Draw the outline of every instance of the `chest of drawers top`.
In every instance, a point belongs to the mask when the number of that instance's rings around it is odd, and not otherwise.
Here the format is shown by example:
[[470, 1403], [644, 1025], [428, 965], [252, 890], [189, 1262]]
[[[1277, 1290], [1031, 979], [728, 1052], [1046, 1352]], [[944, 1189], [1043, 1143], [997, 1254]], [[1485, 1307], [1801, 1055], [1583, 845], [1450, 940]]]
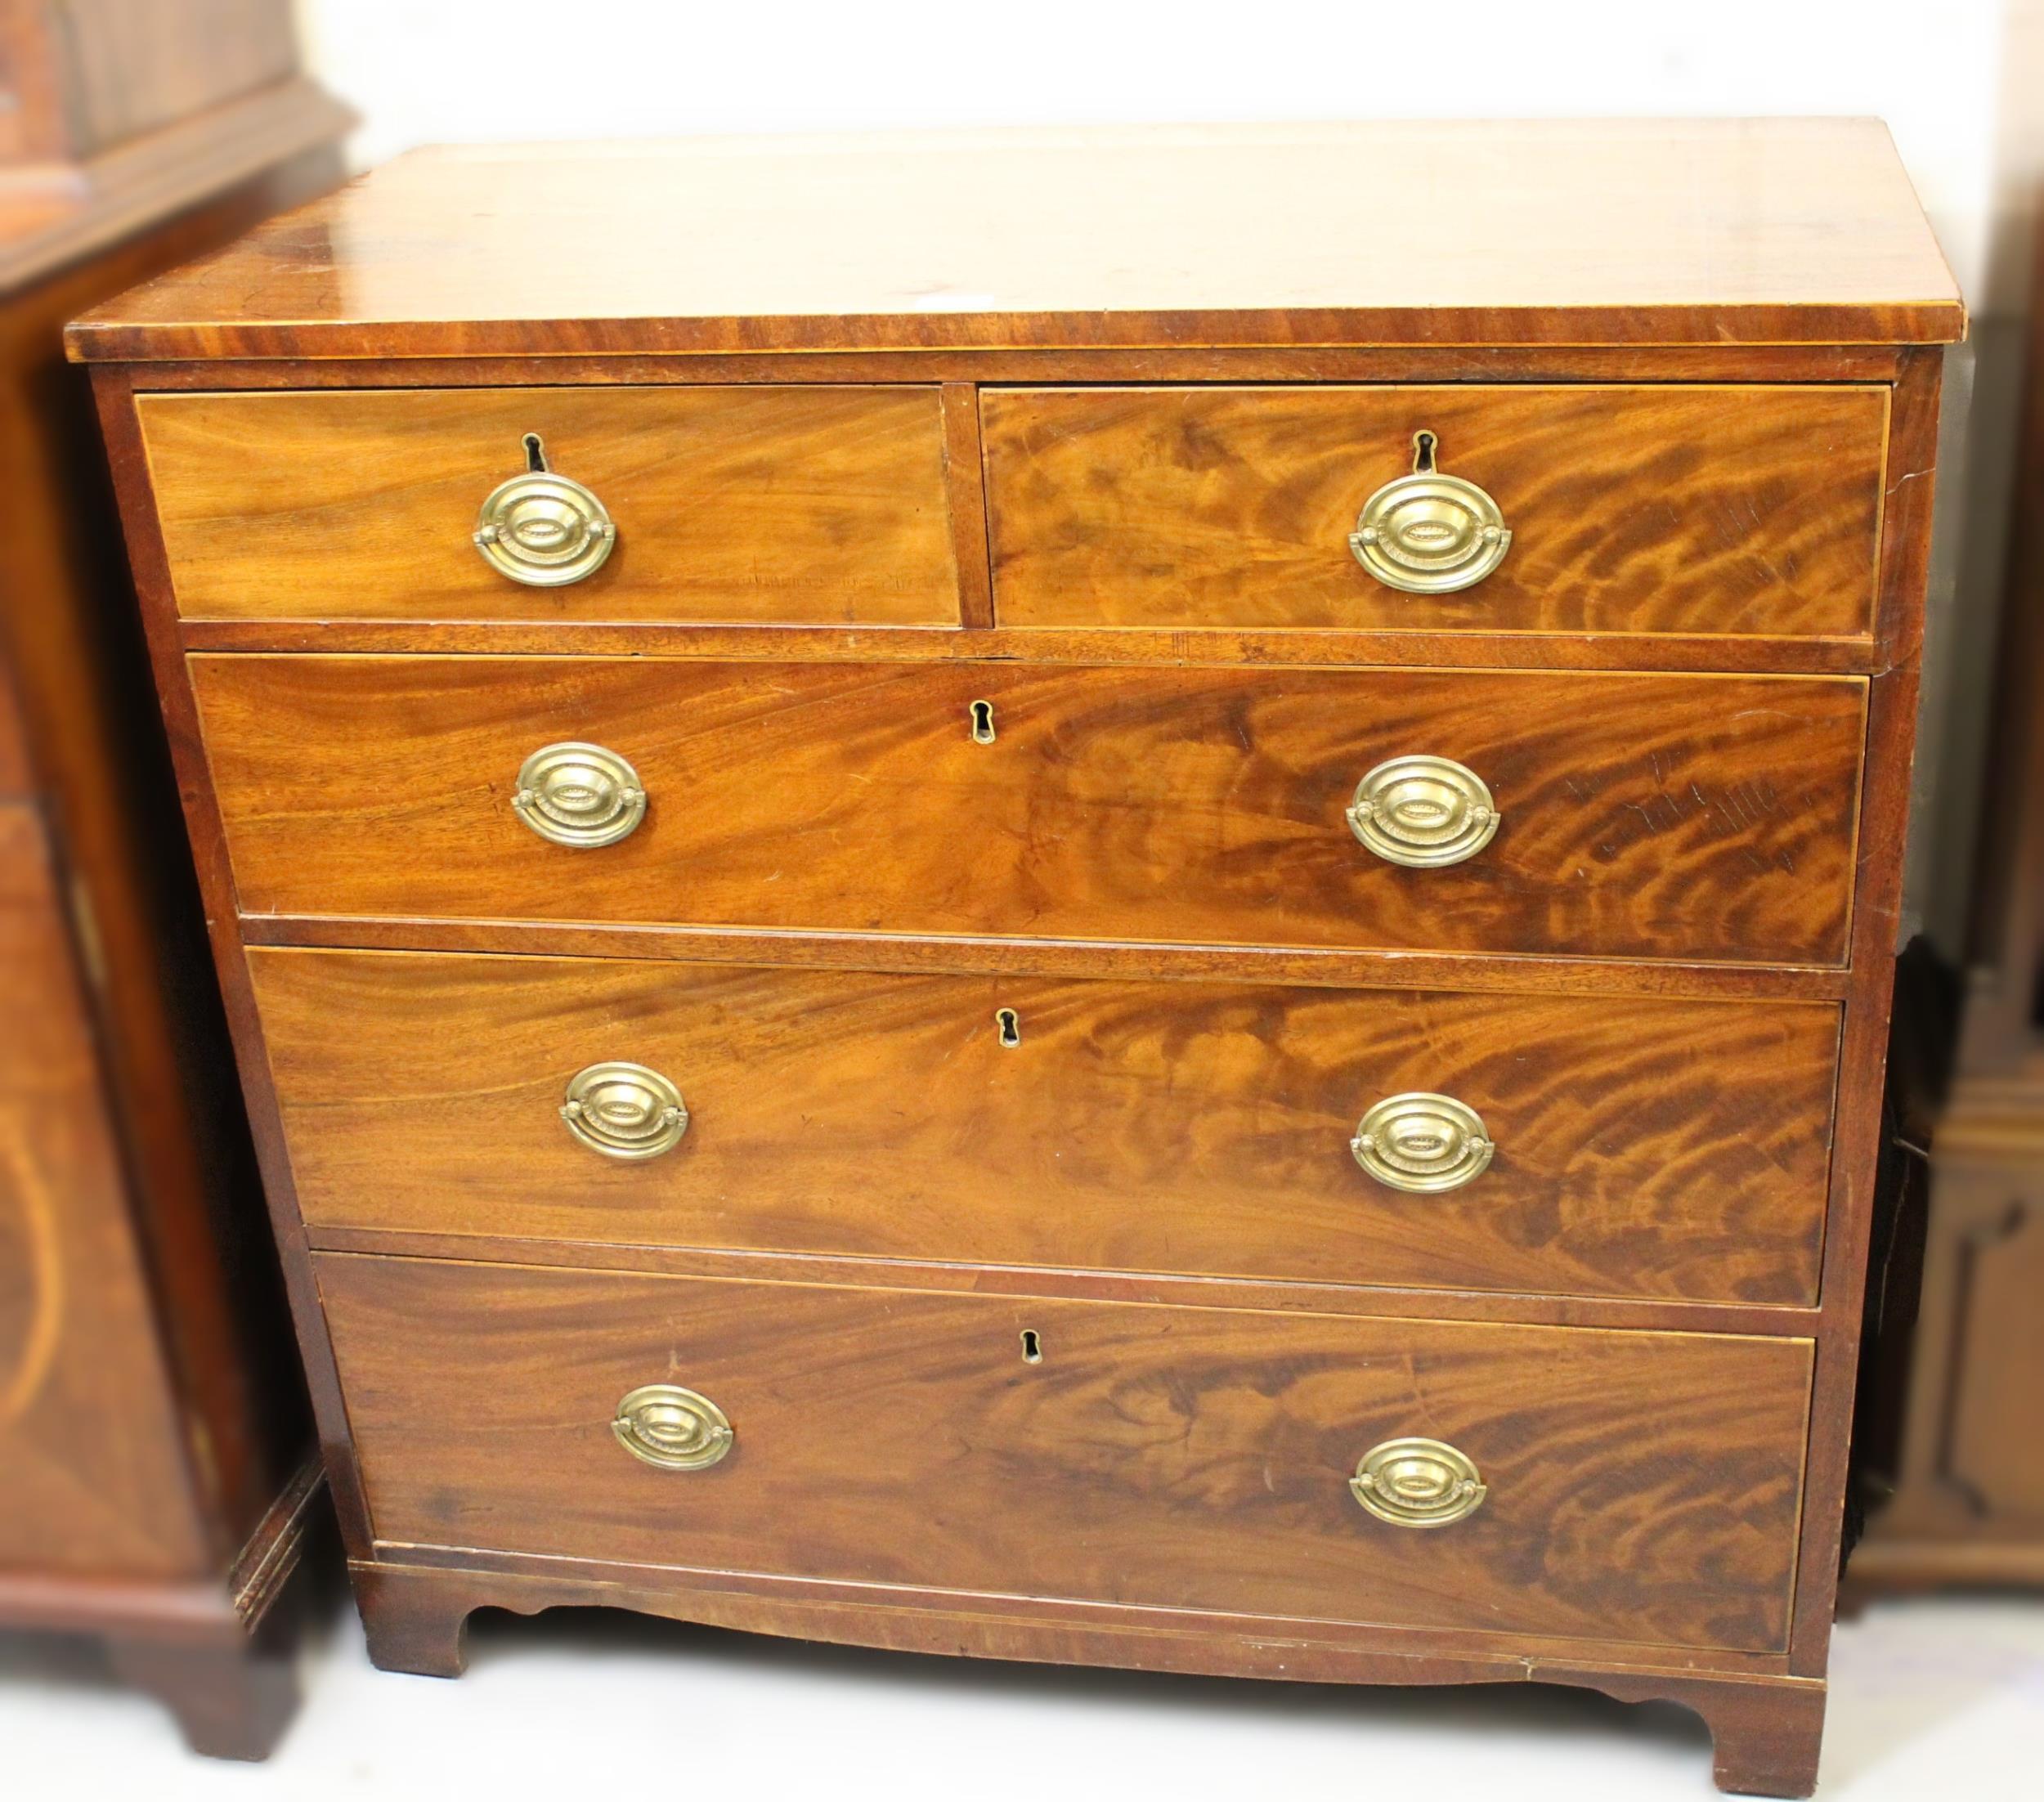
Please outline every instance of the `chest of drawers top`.
[[132, 293], [73, 326], [74, 352], [91, 360], [549, 356], [835, 350], [1122, 350], [1335, 346], [1868, 345], [1948, 341], [1963, 329], [1961, 300], [1883, 126], [1867, 120], [1446, 122], [1071, 130], [604, 146], [449, 148], [415, 152], [208, 262]]

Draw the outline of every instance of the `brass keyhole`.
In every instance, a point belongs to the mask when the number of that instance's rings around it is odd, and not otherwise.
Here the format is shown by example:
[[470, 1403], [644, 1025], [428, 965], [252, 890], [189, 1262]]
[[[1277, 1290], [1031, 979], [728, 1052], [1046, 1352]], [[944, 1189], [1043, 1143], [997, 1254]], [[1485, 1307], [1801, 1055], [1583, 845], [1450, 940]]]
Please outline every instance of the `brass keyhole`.
[[1003, 1007], [997, 1010], [996, 1020], [1000, 1045], [1006, 1049], [1019, 1047], [1020, 1041], [1019, 1015], [1013, 1008]]
[[993, 704], [989, 701], [980, 699], [970, 702], [970, 734], [974, 743], [990, 744], [995, 742], [996, 735]]
[[1042, 1362], [1042, 1352], [1040, 1335], [1033, 1329], [1024, 1329], [1020, 1335], [1024, 1362], [1033, 1365]]
[[549, 473], [541, 437], [537, 433], [528, 433], [523, 436], [522, 445], [527, 455], [529, 473]]
[[1437, 435], [1430, 430], [1423, 429], [1415, 433], [1413, 440], [1414, 455], [1413, 469], [1414, 473], [1435, 473], [1438, 442]]

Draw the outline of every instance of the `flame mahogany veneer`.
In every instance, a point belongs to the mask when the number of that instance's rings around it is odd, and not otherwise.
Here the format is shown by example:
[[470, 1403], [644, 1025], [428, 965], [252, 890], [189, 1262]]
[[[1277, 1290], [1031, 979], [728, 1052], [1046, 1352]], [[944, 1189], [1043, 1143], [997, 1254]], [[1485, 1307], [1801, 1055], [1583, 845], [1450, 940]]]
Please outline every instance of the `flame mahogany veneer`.
[[[1860, 123], [1254, 128], [424, 153], [73, 329], [97, 388], [370, 1650], [388, 1668], [454, 1674], [470, 1611], [602, 1603], [760, 1631], [926, 1652], [1369, 1683], [1558, 1681], [1703, 1713], [1725, 1786], [1799, 1795], [1816, 1779], [1911, 751], [1940, 355], [1964, 315], [1884, 132]], [[554, 802], [618, 830], [575, 848], [529, 828]], [[528, 541], [483, 504], [509, 478], [545, 497]], [[518, 558], [572, 559], [575, 582], [514, 581]], [[1429, 864], [1411, 846], [1455, 832], [1465, 857]], [[1480, 580], [1396, 585], [1455, 557]], [[1428, 757], [1419, 787], [1370, 784]]]

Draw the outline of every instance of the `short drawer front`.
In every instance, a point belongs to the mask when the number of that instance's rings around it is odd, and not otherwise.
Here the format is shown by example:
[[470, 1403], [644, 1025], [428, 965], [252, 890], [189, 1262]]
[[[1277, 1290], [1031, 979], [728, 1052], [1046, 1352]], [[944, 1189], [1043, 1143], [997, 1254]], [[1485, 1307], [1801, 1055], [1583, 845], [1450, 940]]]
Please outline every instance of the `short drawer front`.
[[[1768, 1652], [1785, 1645], [1812, 1363], [1809, 1342], [1357, 1319], [896, 1290], [773, 1285], [324, 1255], [316, 1262], [375, 1533], [379, 1540], [1148, 1607]], [[731, 1436], [706, 1468], [660, 1468], [630, 1453], [612, 1427], [625, 1398], [647, 1385], [675, 1385], [715, 1406]], [[1415, 1437], [1430, 1442], [1405, 1477], [1442, 1478], [1447, 1513], [1482, 1495], [1464, 1517], [1417, 1530], [1366, 1510], [1351, 1485], [1367, 1454]], [[715, 1428], [705, 1423], [666, 1442], [700, 1456]]]
[[[250, 912], [526, 918], [1172, 943], [1617, 955], [1836, 965], [1845, 957], [1866, 688], [1859, 679], [1433, 672], [725, 664], [696, 661], [197, 657], [191, 661], [244, 909]], [[1485, 844], [1451, 867], [1410, 867], [1368, 849], [1347, 817], [1366, 774], [1411, 755], [1447, 760], [1484, 784], [1500, 818]], [[527, 829], [514, 805], [527, 758], [550, 743], [592, 740], [621, 756], [646, 801], [635, 829], [614, 844], [562, 846]]]
[[[1207, 626], [1852, 637], [1871, 629], [1888, 401], [1874, 387], [1466, 387], [988, 390], [981, 403], [997, 618], [1005, 626]], [[1498, 565], [1466, 589], [1414, 593], [1378, 579], [1350, 547], [1371, 496], [1414, 470], [1415, 436], [1431, 433], [1437, 471], [1484, 490], [1509, 536]], [[1472, 516], [1436, 513], [1430, 500], [1401, 518], [1418, 522], [1423, 576], [1436, 574], [1425, 534], [1441, 538]]]
[[[596, 960], [258, 949], [251, 960], [301, 1208], [316, 1235], [326, 1226], [1329, 1282], [1777, 1303], [1813, 1300], [1822, 1236], [1838, 1016], [1831, 1006], [859, 974]], [[576, 1136], [561, 1116], [582, 1070], [622, 1060], [670, 1081], [688, 1116], [681, 1136], [651, 1158], [618, 1158]], [[1477, 1125], [1436, 1151], [1443, 1095]]]
[[[285, 618], [957, 624], [959, 608], [947, 504], [943, 430], [935, 389], [809, 387], [552, 388], [145, 395], [137, 404], [180, 613], [193, 620]], [[588, 492], [615, 531], [596, 567], [577, 575], [581, 515], [568, 516], [559, 492], [511, 494], [488, 524], [511, 549], [494, 562], [476, 540], [486, 504], [504, 483], [531, 474], [534, 459]], [[500, 564], [532, 575], [574, 576], [556, 585], [533, 585]]]

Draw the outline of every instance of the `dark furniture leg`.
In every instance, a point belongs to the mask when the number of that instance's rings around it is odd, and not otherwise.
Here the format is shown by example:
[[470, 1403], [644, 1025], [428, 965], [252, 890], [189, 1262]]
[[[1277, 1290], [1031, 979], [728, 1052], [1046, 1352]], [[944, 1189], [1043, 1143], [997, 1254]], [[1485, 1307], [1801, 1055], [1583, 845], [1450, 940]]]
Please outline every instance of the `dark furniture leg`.
[[271, 1754], [296, 1708], [298, 1694], [294, 1662], [283, 1650], [257, 1641], [235, 1645], [198, 1644], [173, 1639], [125, 1638], [109, 1642], [110, 1664], [120, 1680], [155, 1697], [173, 1713], [191, 1750], [205, 1756], [260, 1762]]

